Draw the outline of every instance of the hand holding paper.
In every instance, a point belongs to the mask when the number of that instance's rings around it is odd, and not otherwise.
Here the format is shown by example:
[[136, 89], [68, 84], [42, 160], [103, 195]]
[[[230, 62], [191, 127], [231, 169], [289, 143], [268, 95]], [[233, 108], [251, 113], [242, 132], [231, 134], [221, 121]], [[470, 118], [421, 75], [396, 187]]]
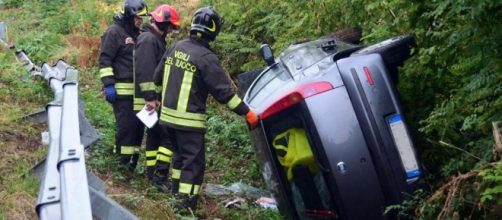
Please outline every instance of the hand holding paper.
[[148, 108], [149, 108], [148, 105], [145, 105], [141, 111], [136, 114], [139, 119], [149, 128], [152, 128], [158, 120], [158, 115], [155, 109], [156, 108], [150, 108], [153, 109], [149, 111]]

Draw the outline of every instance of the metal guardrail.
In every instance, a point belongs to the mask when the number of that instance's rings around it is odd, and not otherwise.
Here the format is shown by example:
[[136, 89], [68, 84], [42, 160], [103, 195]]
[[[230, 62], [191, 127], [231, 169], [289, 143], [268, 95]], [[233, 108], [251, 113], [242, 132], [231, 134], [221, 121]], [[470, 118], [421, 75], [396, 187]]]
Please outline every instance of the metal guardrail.
[[[47, 81], [54, 94], [54, 100], [47, 104], [45, 111], [39, 111], [25, 118], [35, 118], [42, 122], [47, 122], [49, 130], [48, 152], [46, 159], [37, 164], [33, 169], [36, 175], [38, 175], [41, 181], [36, 210], [40, 219], [45, 220], [62, 219], [66, 220], [81, 219], [114, 219], [135, 220], [139, 219], [114, 201], [106, 196], [102, 182], [98, 177], [86, 171], [84, 150], [98, 140], [100, 136], [85, 117], [83, 104], [78, 97], [78, 71], [63, 60], [59, 60], [55, 65], [43, 64], [41, 68], [32, 63], [24, 51], [16, 51], [16, 59], [23, 63], [24, 67], [32, 77], [39, 76]], [[4, 23], [0, 21], [0, 46], [10, 50], [16, 48], [4, 41], [6, 28]]]
[[92, 213], [85, 165], [84, 148], [80, 141], [80, 136], [78, 110], [78, 72], [63, 61], [59, 60], [56, 65], [52, 67], [46, 64], [43, 65], [40, 73], [48, 82], [54, 94], [54, 100], [48, 104], [47, 108], [50, 140], [49, 143], [49, 151], [46, 162], [44, 178], [43, 177], [36, 209], [40, 219], [92, 219]]

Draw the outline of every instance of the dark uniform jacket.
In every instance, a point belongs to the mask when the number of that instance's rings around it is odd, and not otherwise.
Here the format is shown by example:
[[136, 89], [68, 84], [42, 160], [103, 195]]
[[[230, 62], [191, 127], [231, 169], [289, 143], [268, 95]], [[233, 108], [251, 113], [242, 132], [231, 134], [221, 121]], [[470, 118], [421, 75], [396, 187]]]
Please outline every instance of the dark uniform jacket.
[[166, 50], [166, 44], [165, 37], [156, 31], [151, 25], [148, 24], [143, 27], [143, 31], [138, 38], [135, 49], [134, 58], [135, 69], [134, 76], [135, 89], [134, 100], [134, 110], [138, 111], [142, 109], [146, 101], [150, 101], [155, 100], [157, 96], [156, 91], [156, 87], [153, 81], [153, 76], [155, 69], [161, 60]]
[[240, 115], [246, 114], [250, 110], [232, 90], [230, 78], [225, 73], [217, 57], [210, 48], [207, 42], [195, 37], [178, 42], [167, 51], [155, 71], [154, 79], [155, 85], [162, 85], [162, 103], [160, 119], [160, 123], [176, 129], [205, 132], [206, 126], [206, 100], [209, 93], [219, 102], [226, 105], [232, 110]]
[[133, 76], [133, 52], [136, 39], [139, 33], [131, 27], [124, 24], [122, 20], [114, 17], [114, 22], [104, 33], [101, 38], [101, 45], [99, 59], [100, 77], [105, 87], [111, 84], [114, 84], [117, 91], [117, 98], [123, 98], [132, 99], [134, 91]]

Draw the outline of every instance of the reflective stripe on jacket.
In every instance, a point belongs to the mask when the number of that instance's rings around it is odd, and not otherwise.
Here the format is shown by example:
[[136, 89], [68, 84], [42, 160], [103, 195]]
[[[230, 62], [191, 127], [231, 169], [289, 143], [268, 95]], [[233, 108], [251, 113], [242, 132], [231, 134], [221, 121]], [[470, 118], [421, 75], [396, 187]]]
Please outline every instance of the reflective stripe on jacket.
[[231, 81], [224, 71], [216, 55], [211, 51], [207, 42], [195, 37], [178, 42], [167, 51], [155, 71], [154, 77], [154, 81], [157, 86], [162, 86], [162, 104], [160, 118], [160, 122], [169, 126], [179, 129], [204, 132], [206, 128], [206, 101], [209, 93], [219, 102], [226, 105], [233, 111], [240, 115], [245, 114], [250, 110], [235, 93], [231, 89]]
[[151, 27], [148, 23], [144, 28], [144, 32], [142, 32], [138, 38], [134, 54], [134, 62], [135, 66], [134, 73], [135, 90], [134, 95], [134, 110], [138, 111], [142, 109], [145, 103], [145, 100], [150, 101], [155, 100], [157, 96], [156, 87], [153, 81], [153, 75], [156, 67], [161, 60], [166, 50], [166, 42], [164, 37]]
[[101, 37], [101, 45], [99, 55], [99, 76], [104, 86], [115, 84], [118, 97], [124, 97], [131, 98], [134, 93], [133, 74], [133, 52], [137, 34], [133, 29], [133, 28], [123, 24], [121, 20], [115, 18], [114, 23], [105, 32]]

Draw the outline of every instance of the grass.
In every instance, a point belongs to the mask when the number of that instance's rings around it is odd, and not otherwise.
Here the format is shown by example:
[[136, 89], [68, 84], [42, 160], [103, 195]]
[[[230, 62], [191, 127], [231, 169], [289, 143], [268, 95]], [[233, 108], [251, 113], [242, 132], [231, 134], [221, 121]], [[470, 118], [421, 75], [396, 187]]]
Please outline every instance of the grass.
[[0, 155], [1, 159], [0, 164], [0, 211], [5, 219], [36, 219], [35, 207], [38, 190], [38, 181], [31, 172], [31, 168], [40, 160], [43, 158], [47, 150], [40, 142], [41, 138], [40, 133], [47, 128], [33, 121], [21, 119], [26, 115], [43, 107], [49, 98], [43, 95], [47, 91], [42, 81], [36, 80], [30, 80], [20, 66], [16, 64], [12, 53], [8, 51], [0, 51], [1, 62], [0, 69], [2, 70], [0, 80]]
[[[80, 97], [86, 105], [86, 116], [101, 135], [101, 139], [90, 148], [86, 161], [87, 169], [102, 179], [107, 195], [142, 219], [190, 219], [194, 217], [190, 214], [183, 215], [172, 210], [173, 198], [169, 195], [158, 192], [146, 182], [145, 178], [140, 174], [129, 182], [117, 167], [117, 159], [111, 152], [114, 141], [114, 118], [111, 106], [101, 98], [101, 83], [97, 76], [98, 69], [96, 65], [100, 34], [106, 27], [118, 5], [99, 1], [63, 1], [55, 0], [43, 3], [35, 0], [19, 2], [9, 1], [7, 7], [0, 10], [0, 21], [5, 21], [9, 29], [9, 40], [19, 48], [24, 48], [36, 65], [45, 62], [53, 63], [62, 58], [79, 69], [79, 83]], [[48, 149], [40, 144], [40, 133], [47, 130], [47, 126], [30, 120], [21, 120], [25, 115], [43, 108], [53, 97], [44, 80], [29, 78], [22, 66], [15, 61], [13, 51], [0, 50], [0, 158], [0, 219], [37, 219], [35, 208], [39, 187], [39, 181], [31, 172], [31, 168], [44, 157]], [[228, 111], [221, 105], [213, 105], [209, 106], [209, 130], [206, 135], [207, 163], [205, 183], [221, 184], [225, 185], [240, 181], [255, 187], [264, 188], [259, 171], [247, 134], [243, 119]], [[224, 207], [223, 201], [230, 197], [219, 197], [215, 198], [202, 195], [196, 215], [212, 219], [281, 219], [276, 212], [263, 210], [249, 201], [239, 209], [229, 209]], [[189, 23], [189, 16], [197, 7], [199, 1], [183, 1], [179, 0], [172, 2], [181, 10], [183, 24]], [[136, 172], [143, 173], [143, 156]], [[148, 1], [153, 6], [161, 1]], [[178, 34], [176, 38], [182, 38], [185, 34]]]

